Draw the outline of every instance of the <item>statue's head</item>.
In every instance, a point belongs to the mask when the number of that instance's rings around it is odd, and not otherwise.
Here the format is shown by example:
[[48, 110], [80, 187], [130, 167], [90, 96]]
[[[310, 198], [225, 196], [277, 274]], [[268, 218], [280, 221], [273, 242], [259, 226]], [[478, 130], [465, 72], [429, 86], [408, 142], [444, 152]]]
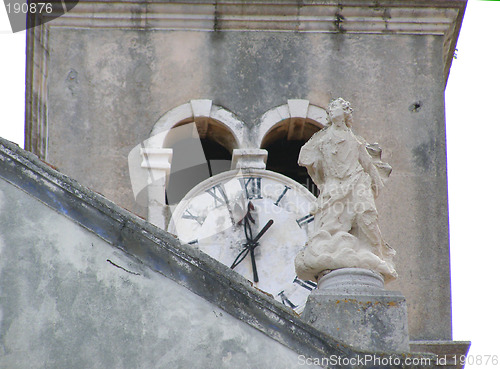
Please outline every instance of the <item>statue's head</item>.
[[352, 125], [353, 118], [352, 117], [352, 109], [349, 102], [341, 98], [335, 99], [337, 100], [332, 100], [329, 104], [327, 110], [329, 118], [329, 122], [337, 126], [341, 126], [344, 125], [350, 128]]

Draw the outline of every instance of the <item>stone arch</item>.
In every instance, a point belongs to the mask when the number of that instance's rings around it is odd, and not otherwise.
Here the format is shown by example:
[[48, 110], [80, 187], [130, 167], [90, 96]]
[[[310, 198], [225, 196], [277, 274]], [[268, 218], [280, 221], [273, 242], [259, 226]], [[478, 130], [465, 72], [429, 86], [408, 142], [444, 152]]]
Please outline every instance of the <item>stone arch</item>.
[[307, 140], [318, 130], [326, 126], [328, 117], [326, 110], [320, 107], [310, 104], [308, 100], [298, 99], [289, 99], [286, 104], [279, 106], [268, 111], [261, 117], [258, 129], [256, 140], [260, 148], [264, 148], [271, 142], [284, 137], [289, 141], [296, 140]]
[[[140, 160], [140, 168], [145, 174], [141, 180], [137, 187], [144, 187], [147, 193], [148, 220], [159, 227], [165, 229], [168, 212], [166, 202], [166, 190], [171, 179], [171, 173], [176, 170], [173, 161], [173, 146], [177, 142], [191, 138], [199, 138], [196, 149], [201, 149], [199, 141], [208, 140], [224, 148], [230, 153], [239, 148], [244, 140], [244, 124], [229, 111], [212, 103], [212, 100], [204, 99], [197, 99], [172, 109], [163, 115], [155, 124], [149, 136], [137, 149], [137, 154], [129, 155], [129, 167]], [[208, 163], [203, 152], [187, 156], [193, 156], [195, 163], [188, 162], [187, 166], [195, 166], [202, 159]]]
[[173, 138], [168, 136], [173, 132], [172, 128], [195, 122], [199, 136], [203, 139], [207, 138], [222, 145], [230, 152], [234, 149], [240, 148], [241, 144], [244, 140], [244, 124], [229, 111], [219, 106], [213, 104], [212, 100], [204, 99], [198, 99], [179, 106], [169, 111], [160, 118], [155, 124], [146, 143], [146, 147], [151, 148], [166, 148], [169, 142]]
[[282, 105], [270, 110], [263, 115], [260, 122], [258, 142], [261, 149], [265, 149], [268, 153], [267, 169], [278, 172], [291, 178], [307, 187], [313, 194], [318, 195], [318, 189], [309, 176], [306, 169], [298, 165], [297, 162], [300, 150], [304, 143], [317, 131], [326, 126], [328, 117], [326, 110], [310, 104], [308, 100], [293, 99]]

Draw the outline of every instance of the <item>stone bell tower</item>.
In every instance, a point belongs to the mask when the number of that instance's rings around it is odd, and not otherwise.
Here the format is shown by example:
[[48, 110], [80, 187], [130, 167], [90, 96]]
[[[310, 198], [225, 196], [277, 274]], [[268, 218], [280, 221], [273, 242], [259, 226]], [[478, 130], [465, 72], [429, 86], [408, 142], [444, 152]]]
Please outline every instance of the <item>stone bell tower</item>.
[[[399, 279], [387, 288], [401, 291], [407, 300], [409, 340], [448, 344], [451, 339], [451, 314], [444, 103], [443, 94], [466, 4], [465, 0], [435, 1], [330, 1], [280, 1], [266, 0], [244, 1], [137, 1], [115, 2], [81, 0], [69, 13], [28, 31], [26, 139], [25, 147], [70, 176], [118, 204], [164, 228], [161, 220], [168, 208], [164, 193], [180, 171], [172, 171], [176, 155], [183, 148], [171, 130], [194, 122], [207, 161], [196, 163], [205, 173], [186, 188], [220, 171], [228, 170], [249, 161], [307, 184], [307, 173], [296, 164], [300, 147], [316, 132], [326, 125], [326, 106], [332, 98], [342, 96], [355, 107], [356, 132], [384, 148], [383, 159], [394, 167], [391, 180], [378, 199], [381, 227], [387, 242], [396, 249]], [[128, 165], [139, 172], [156, 171], [155, 189], [145, 176], [139, 180], [145, 202], [137, 203]], [[137, 150], [130, 163], [128, 159], [132, 150]], [[145, 154], [153, 159], [143, 163]]]

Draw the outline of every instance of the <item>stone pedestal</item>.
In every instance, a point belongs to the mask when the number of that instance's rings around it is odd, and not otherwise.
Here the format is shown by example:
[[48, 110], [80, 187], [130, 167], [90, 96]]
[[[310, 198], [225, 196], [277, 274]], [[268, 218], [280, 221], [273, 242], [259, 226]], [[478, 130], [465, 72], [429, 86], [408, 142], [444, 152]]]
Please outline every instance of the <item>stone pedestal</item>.
[[302, 316], [308, 323], [337, 339], [351, 346], [364, 350], [390, 352], [409, 352], [409, 340], [406, 302], [404, 296], [399, 292], [385, 290], [383, 276], [370, 270], [355, 268], [344, 268], [330, 272], [319, 279], [318, 288], [311, 293]]

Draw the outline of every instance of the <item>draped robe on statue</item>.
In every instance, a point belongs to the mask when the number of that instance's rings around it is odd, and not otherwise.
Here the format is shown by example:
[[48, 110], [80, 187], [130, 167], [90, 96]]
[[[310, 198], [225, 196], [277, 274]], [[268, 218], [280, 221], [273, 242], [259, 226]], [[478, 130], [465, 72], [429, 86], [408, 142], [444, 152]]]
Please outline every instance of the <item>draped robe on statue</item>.
[[315, 280], [322, 271], [351, 267], [365, 268], [381, 273], [387, 281], [397, 277], [392, 260], [395, 253], [382, 238], [378, 222], [378, 215], [374, 200], [391, 170], [390, 166], [379, 159], [381, 151], [377, 144], [368, 145], [364, 139], [355, 135], [345, 121], [336, 119], [334, 123], [313, 135], [309, 141], [303, 146], [299, 156], [299, 164], [306, 167], [309, 174], [320, 190], [316, 206], [312, 211], [315, 216], [315, 231], [303, 250], [297, 257], [295, 262], [298, 275], [302, 279]]

